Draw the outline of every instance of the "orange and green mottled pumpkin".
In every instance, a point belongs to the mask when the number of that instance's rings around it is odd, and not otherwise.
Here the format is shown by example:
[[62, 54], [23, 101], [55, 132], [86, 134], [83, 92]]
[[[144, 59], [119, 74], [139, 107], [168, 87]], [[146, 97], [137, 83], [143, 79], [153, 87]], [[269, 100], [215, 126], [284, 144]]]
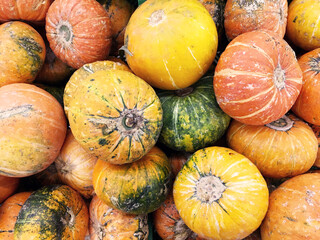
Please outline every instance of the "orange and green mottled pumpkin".
[[107, 240], [111, 239], [120, 240], [148, 240], [149, 233], [148, 222], [148, 214], [139, 215], [135, 215], [127, 214], [119, 210], [111, 208], [95, 195], [91, 201], [89, 210], [90, 214], [90, 227], [89, 225], [91, 240]]
[[75, 138], [86, 151], [102, 160], [106, 161], [113, 164], [123, 164], [133, 162], [138, 160], [146, 154], [156, 143], [162, 126], [162, 110], [160, 101], [152, 87], [138, 77], [128, 71], [116, 70], [113, 69], [100, 71], [93, 73], [86, 78], [76, 90], [69, 102], [69, 107], [67, 112], [71, 130]]
[[156, 210], [166, 198], [169, 191], [171, 180], [171, 168], [170, 163], [166, 155], [158, 147], [153, 147], [144, 157], [137, 161], [132, 163], [121, 165], [117, 165], [106, 162], [99, 159], [94, 169], [93, 176], [93, 184], [95, 192], [100, 199], [109, 206], [130, 214], [145, 214]]
[[131, 16], [125, 31], [125, 55], [129, 66], [134, 73], [146, 81], [152, 86], [157, 88], [169, 90], [174, 90], [188, 87], [197, 81], [206, 73], [213, 61], [217, 50], [218, 40], [218, 36], [215, 24], [210, 14], [201, 3], [195, 0], [186, 0], [182, 1], [170, 0], [148, 0], [139, 6]]
[[30, 83], [34, 81], [43, 64], [46, 54], [46, 50], [44, 41], [40, 34], [33, 28], [29, 25], [22, 22], [16, 21], [14, 22], [8, 22], [1, 25], [0, 26], [0, 87], [12, 83]]
[[33, 239], [70, 239], [77, 240], [84, 239], [88, 229], [89, 219], [88, 209], [84, 201], [78, 193], [70, 187], [65, 185], [52, 185], [43, 187], [33, 192], [25, 202], [20, 211], [14, 228], [14, 239], [18, 240]]
[[11, 177], [3, 176], [0, 175], [0, 204], [14, 193], [17, 189], [19, 185], [20, 179], [20, 178]]
[[268, 200], [269, 194], [266, 182], [257, 168], [248, 158], [230, 149], [222, 147], [209, 147], [197, 151], [191, 156], [176, 177], [173, 187], [174, 202], [182, 219], [189, 228], [203, 238], [214, 239], [232, 240], [245, 238], [259, 227], [268, 209]]

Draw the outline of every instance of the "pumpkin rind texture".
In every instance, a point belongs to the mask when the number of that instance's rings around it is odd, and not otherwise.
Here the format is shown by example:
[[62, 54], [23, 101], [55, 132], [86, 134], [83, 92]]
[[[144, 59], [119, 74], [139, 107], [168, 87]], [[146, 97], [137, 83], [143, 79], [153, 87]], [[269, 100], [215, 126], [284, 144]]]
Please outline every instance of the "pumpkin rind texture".
[[317, 206], [320, 200], [320, 173], [308, 173], [306, 174], [299, 175], [287, 180], [271, 193], [270, 198], [270, 205], [266, 216], [261, 226], [261, 232], [262, 240], [318, 240], [320, 233], [319, 223], [320, 213], [319, 208]]
[[153, 147], [143, 158], [135, 162], [123, 165], [117, 165], [106, 162], [99, 159], [94, 169], [93, 176], [93, 183], [95, 192], [100, 199], [106, 204], [111, 207], [130, 214], [145, 214], [156, 210], [166, 198], [171, 184], [171, 168], [170, 163], [166, 155], [158, 147]]
[[231, 117], [243, 123], [250, 125], [263, 125], [274, 121], [280, 118], [291, 109], [299, 94], [302, 86], [302, 72], [298, 63], [294, 52], [290, 46], [282, 39], [271, 32], [261, 31], [252, 31], [240, 35], [230, 42], [220, 57], [217, 65], [215, 69], [214, 80], [214, 90], [217, 101], [221, 109]]
[[14, 239], [20, 240], [29, 239], [74, 239], [72, 240], [84, 239], [88, 229], [89, 216], [88, 209], [84, 201], [78, 193], [70, 187], [65, 185], [53, 185], [43, 187], [32, 193], [21, 208], [14, 229]]
[[43, 64], [45, 58], [46, 52], [45, 44], [43, 39], [39, 33], [36, 30], [26, 23], [16, 21], [14, 22], [8, 22], [0, 25], [0, 73], [1, 71], [0, 80], [0, 87], [8, 84], [17, 83], [32, 83], [35, 79]]
[[268, 200], [269, 194], [266, 182], [257, 168], [251, 161], [244, 156], [230, 149], [222, 147], [209, 147], [197, 151], [191, 156], [176, 177], [173, 187], [173, 191], [174, 201], [181, 217], [188, 227], [201, 237], [216, 240], [232, 240], [245, 238], [259, 227], [268, 209]]
[[197, 81], [206, 73], [213, 61], [217, 50], [218, 38], [216, 27], [214, 22], [209, 13], [201, 3], [195, 0], [173, 1], [175, 0], [152, 0], [145, 2], [137, 8], [131, 16], [125, 31], [125, 55], [129, 66], [135, 74], [145, 80], [152, 86], [161, 89], [172, 90], [185, 88], [191, 85]]

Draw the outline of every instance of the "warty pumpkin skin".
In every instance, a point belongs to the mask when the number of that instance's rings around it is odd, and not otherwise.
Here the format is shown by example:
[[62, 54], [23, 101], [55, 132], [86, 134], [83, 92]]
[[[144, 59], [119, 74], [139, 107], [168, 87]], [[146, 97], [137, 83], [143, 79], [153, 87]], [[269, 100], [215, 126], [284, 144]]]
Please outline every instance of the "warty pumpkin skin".
[[88, 229], [89, 217], [88, 209], [84, 201], [78, 193], [70, 187], [65, 185], [52, 185], [43, 187], [32, 193], [21, 208], [14, 229], [14, 239], [19, 240], [23, 240], [28, 239], [33, 240], [44, 239], [68, 239], [79, 240], [84, 239]]
[[89, 210], [90, 214], [90, 230], [91, 240], [109, 240], [113, 239], [116, 240], [147, 240], [149, 235], [148, 220], [148, 214], [140, 215], [135, 215], [127, 214], [119, 210], [111, 208], [107, 205], [95, 195], [91, 201]]
[[153, 0], [145, 2], [137, 8], [131, 16], [125, 31], [125, 53], [126, 59], [131, 70], [138, 76], [145, 80], [152, 86], [161, 89], [174, 90], [188, 87], [197, 81], [206, 73], [213, 61], [217, 50], [218, 38], [216, 27], [214, 22], [209, 13], [201, 3], [195, 0], [186, 0], [182, 1], [168, 0]]
[[299, 175], [289, 179], [282, 184], [270, 194], [270, 202], [267, 214], [260, 228], [262, 240], [318, 240], [320, 235], [319, 221], [320, 217], [319, 205], [320, 199], [320, 173], [308, 173], [306, 174]]
[[152, 87], [144, 81], [130, 72], [112, 69], [114, 70], [104, 70], [93, 73], [86, 78], [77, 89], [69, 103], [68, 116], [70, 127], [75, 138], [84, 149], [100, 159], [113, 164], [123, 164], [133, 162], [138, 160], [148, 152], [156, 144], [162, 125], [162, 110], [160, 101]]
[[16, 21], [14, 22], [8, 22], [1, 25], [0, 26], [0, 87], [12, 83], [32, 83], [35, 79], [43, 64], [46, 52], [45, 44], [40, 34], [36, 30], [26, 23]]
[[0, 135], [2, 136], [0, 140], [0, 175], [4, 175], [12, 177], [23, 177], [35, 174], [43, 170], [51, 164], [57, 157], [62, 146], [67, 130], [66, 119], [62, 107], [56, 99], [50, 94], [44, 90], [31, 84], [23, 83], [17, 83], [4, 86], [0, 88]]
[[[3, 176], [0, 175], [0, 204], [9, 197], [17, 190], [20, 180], [20, 178], [11, 177]], [[1, 223], [1, 219], [0, 221]]]
[[171, 168], [170, 163], [166, 155], [158, 147], [153, 147], [144, 157], [139, 160], [132, 163], [121, 165], [117, 165], [106, 162], [99, 159], [96, 164], [93, 173], [93, 184], [95, 192], [102, 201], [109, 206], [130, 214], [145, 214], [156, 210], [166, 198], [171, 184]]
[[218, 103], [222, 110], [231, 117], [243, 123], [251, 125], [263, 125], [274, 121], [280, 118], [291, 109], [299, 94], [302, 86], [302, 73], [292, 48], [282, 39], [271, 32], [261, 31], [252, 31], [240, 35], [230, 42], [220, 57], [217, 65], [215, 69], [214, 80], [214, 92]]
[[105, 59], [108, 55], [110, 50], [112, 40], [111, 39], [112, 34], [110, 20], [104, 8], [96, 0], [55, 0], [49, 8], [46, 17], [46, 35], [52, 49], [56, 56], [73, 68], [77, 69], [87, 63]]
[[300, 119], [291, 114], [287, 114], [281, 118], [267, 125], [261, 126], [246, 125], [237, 121], [232, 121], [227, 133], [227, 141], [230, 148], [245, 156], [253, 162], [259, 169], [263, 176], [273, 178], [282, 178], [295, 176], [307, 172], [313, 165], [317, 157], [318, 145], [317, 139], [310, 126]]
[[257, 168], [251, 161], [244, 156], [230, 149], [222, 147], [208, 147], [197, 151], [191, 156], [178, 174], [174, 182], [173, 189], [173, 195], [175, 204], [182, 219], [191, 230], [197, 233], [199, 237], [208, 238], [214, 240], [232, 240], [245, 238], [259, 227], [268, 209], [268, 200], [269, 194], [266, 182]]

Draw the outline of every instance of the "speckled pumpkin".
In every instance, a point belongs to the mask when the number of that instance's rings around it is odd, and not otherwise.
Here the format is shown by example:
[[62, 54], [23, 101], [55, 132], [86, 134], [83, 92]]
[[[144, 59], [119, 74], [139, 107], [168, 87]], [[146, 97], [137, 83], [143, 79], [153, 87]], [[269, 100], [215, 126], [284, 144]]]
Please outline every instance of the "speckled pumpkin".
[[91, 240], [108, 240], [112, 239], [117, 240], [147, 240], [149, 235], [148, 220], [148, 214], [140, 215], [135, 215], [127, 214], [119, 210], [111, 208], [95, 195], [91, 201], [89, 210], [90, 216], [90, 232]]
[[33, 175], [43, 170], [51, 164], [57, 157], [62, 146], [66, 134], [67, 128], [66, 119], [62, 107], [56, 99], [50, 94], [44, 90], [31, 84], [23, 83], [15, 83], [4, 86], [0, 88], [0, 135], [2, 136], [0, 140], [0, 175], [4, 175], [14, 177], [23, 177]]
[[166, 155], [158, 147], [153, 147], [143, 158], [138, 161], [129, 164], [121, 165], [114, 165], [99, 159], [94, 169], [93, 176], [93, 184], [95, 192], [102, 201], [109, 206], [131, 214], [145, 214], [156, 210], [166, 198], [170, 187], [171, 177], [171, 168], [170, 163]]
[[0, 73], [1, 71], [0, 80], [0, 87], [12, 83], [30, 83], [34, 81], [43, 64], [45, 58], [46, 52], [45, 44], [40, 34], [36, 30], [26, 23], [15, 21], [17, 22], [8, 22], [0, 25]]
[[20, 180], [20, 178], [11, 177], [3, 176], [0, 175], [0, 204], [9, 197], [17, 190]]
[[230, 149], [222, 147], [209, 147], [197, 151], [191, 156], [176, 177], [173, 188], [174, 201], [177, 208], [182, 219], [190, 229], [197, 233], [200, 237], [214, 239], [232, 240], [245, 238], [258, 228], [262, 221], [268, 208], [268, 200], [269, 194], [266, 182], [257, 168], [251, 161], [244, 156]]
[[43, 187], [32, 193], [25, 202], [20, 211], [14, 228], [14, 239], [18, 240], [33, 239], [66, 239], [79, 240], [84, 238], [88, 229], [89, 217], [88, 209], [84, 201], [78, 193], [70, 187], [65, 185], [54, 185]]
[[162, 126], [162, 110], [160, 101], [152, 87], [144, 81], [130, 72], [112, 69], [114, 70], [104, 70], [93, 73], [86, 78], [77, 89], [69, 103], [68, 118], [70, 123], [70, 127], [75, 138], [85, 150], [102, 160], [115, 164], [123, 164], [133, 162], [138, 160], [146, 154], [156, 143]]

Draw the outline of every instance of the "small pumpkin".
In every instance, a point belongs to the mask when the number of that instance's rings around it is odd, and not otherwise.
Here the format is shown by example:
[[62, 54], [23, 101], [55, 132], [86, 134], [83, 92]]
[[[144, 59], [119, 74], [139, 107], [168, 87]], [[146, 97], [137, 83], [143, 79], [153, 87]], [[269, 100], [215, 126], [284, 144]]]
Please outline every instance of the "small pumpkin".
[[20, 211], [14, 228], [14, 239], [20, 240], [31, 239], [84, 239], [88, 228], [89, 216], [87, 207], [84, 201], [78, 193], [70, 187], [65, 185], [52, 185], [50, 186], [45, 186], [33, 192], [25, 202]]
[[133, 162], [138, 160], [146, 154], [156, 143], [162, 126], [162, 110], [160, 101], [152, 87], [144, 81], [130, 72], [126, 71], [112, 69], [99, 71], [91, 74], [85, 79], [77, 89], [69, 103], [69, 107], [67, 112], [71, 130], [76, 140], [86, 151], [102, 160], [107, 161], [113, 164], [123, 164]]
[[318, 240], [320, 232], [319, 223], [320, 212], [318, 207], [317, 207], [320, 201], [320, 173], [307, 173], [290, 178], [273, 191], [270, 196], [270, 202], [267, 214], [260, 228], [262, 240], [279, 240], [277, 239], [286, 240]]
[[11, 177], [3, 176], [0, 175], [0, 204], [14, 193], [17, 189], [19, 185], [20, 179], [20, 178]]
[[45, 43], [41, 36], [36, 30], [26, 23], [17, 21], [13, 22], [8, 22], [0, 25], [0, 73], [1, 71], [0, 80], [0, 87], [12, 83], [32, 83], [35, 79], [43, 64], [46, 53]]
[[216, 67], [214, 77], [214, 90], [217, 101], [222, 110], [231, 117], [243, 123], [251, 125], [263, 125], [274, 121], [280, 118], [291, 109], [299, 94], [302, 86], [302, 73], [294, 52], [290, 46], [282, 39], [273, 33], [264, 31], [252, 31], [240, 35], [231, 41], [221, 56]]
[[269, 194], [266, 182], [257, 168], [248, 158], [230, 149], [222, 147], [208, 147], [197, 151], [191, 156], [178, 174], [174, 182], [173, 189], [173, 195], [175, 204], [182, 219], [189, 228], [203, 238], [230, 240], [245, 238], [259, 227], [268, 209], [268, 200]]
[[171, 168], [170, 163], [166, 155], [158, 147], [153, 147], [146, 155], [139, 160], [130, 164], [118, 165], [108, 163], [99, 159], [94, 167], [93, 176], [93, 184], [96, 195], [106, 204], [111, 207], [130, 214], [146, 214], [156, 210], [166, 198], [169, 191], [171, 180]]
[[129, 66], [134, 73], [146, 81], [152, 86], [157, 88], [169, 90], [174, 90], [188, 87], [197, 81], [206, 73], [213, 61], [217, 50], [218, 40], [217, 32], [214, 21], [209, 13], [201, 3], [195, 0], [186, 0], [182, 1], [168, 0], [149, 0], [140, 5], [131, 16], [126, 28], [125, 35], [125, 55]]
[[46, 35], [51, 48], [56, 56], [73, 68], [77, 69], [87, 63], [105, 59], [108, 56], [112, 42], [111, 37], [112, 36], [110, 20], [107, 13], [100, 3], [94, 0], [55, 0], [49, 8], [46, 17]]
[[226, 3], [224, 15], [224, 21], [225, 31], [228, 39], [231, 40], [237, 36], [243, 33], [252, 31], [257, 30], [266, 30], [274, 32], [278, 37], [283, 38], [286, 31], [288, 11], [288, 4], [287, 0], [264, 0], [260, 1], [250, 0], [227, 0]]
[[90, 214], [90, 230], [91, 240], [106, 240], [110, 239], [125, 240], [147, 240], [149, 235], [148, 220], [148, 214], [140, 215], [133, 215], [124, 213], [121, 211], [112, 208], [107, 205], [95, 195], [91, 201], [89, 210]]
[[314, 133], [309, 125], [292, 114], [288, 114], [277, 120], [263, 126], [246, 125], [237, 121], [232, 121], [227, 133], [227, 137], [228, 145], [234, 150], [242, 154], [252, 161], [259, 169], [263, 176], [271, 178], [279, 178], [290, 177], [307, 172], [313, 165], [317, 157], [318, 143]]

